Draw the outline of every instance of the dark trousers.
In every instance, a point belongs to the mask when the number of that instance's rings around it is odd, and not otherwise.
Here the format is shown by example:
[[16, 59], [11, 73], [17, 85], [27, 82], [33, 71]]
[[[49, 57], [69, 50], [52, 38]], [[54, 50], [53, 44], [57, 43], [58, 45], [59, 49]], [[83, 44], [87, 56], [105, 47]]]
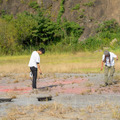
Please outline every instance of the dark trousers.
[[33, 75], [32, 88], [34, 88], [35, 90], [36, 86], [37, 74], [37, 68], [33, 67], [30, 67], [30, 69]]

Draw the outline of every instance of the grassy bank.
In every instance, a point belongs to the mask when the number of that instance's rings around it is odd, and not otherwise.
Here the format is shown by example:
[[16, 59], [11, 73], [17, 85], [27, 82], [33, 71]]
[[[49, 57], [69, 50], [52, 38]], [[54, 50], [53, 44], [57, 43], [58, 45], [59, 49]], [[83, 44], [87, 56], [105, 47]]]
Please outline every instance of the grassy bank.
[[[87, 52], [83, 52], [79, 53], [72, 54], [72, 53], [54, 54], [46, 53], [46, 54], [41, 56], [41, 63], [40, 63], [43, 73], [89, 73], [95, 72], [97, 73], [101, 72], [100, 69], [101, 65], [101, 61], [103, 52], [91, 52], [93, 53]], [[6, 56], [0, 57], [0, 73], [4, 73], [2, 74], [9, 73], [28, 73], [29, 71], [28, 63], [30, 58], [30, 55], [25, 55], [21, 56]], [[120, 64], [118, 60], [116, 63], [116, 71], [119, 71], [120, 69]], [[119, 51], [114, 51], [118, 56], [119, 58]]]

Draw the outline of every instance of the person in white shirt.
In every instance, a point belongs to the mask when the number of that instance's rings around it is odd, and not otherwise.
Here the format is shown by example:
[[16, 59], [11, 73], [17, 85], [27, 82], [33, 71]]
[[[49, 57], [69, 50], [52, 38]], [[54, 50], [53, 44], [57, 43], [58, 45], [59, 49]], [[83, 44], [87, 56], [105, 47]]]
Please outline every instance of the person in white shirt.
[[41, 55], [45, 53], [45, 49], [43, 48], [41, 48], [37, 51], [33, 51], [28, 65], [30, 67], [30, 71], [31, 71], [33, 76], [32, 87], [34, 89], [36, 89], [36, 84], [37, 74], [37, 70], [39, 70], [39, 73], [42, 74], [42, 72], [40, 68], [40, 64], [39, 66], [40, 62], [40, 56], [38, 55]]
[[[114, 64], [115, 65], [114, 57], [117, 61], [118, 59], [117, 55], [116, 55], [113, 53], [106, 50], [105, 52], [104, 50], [104, 53], [102, 57], [102, 61], [101, 70], [103, 70], [103, 65], [105, 62], [104, 75], [105, 86], [110, 85], [114, 84], [113, 83], [113, 77], [115, 70]], [[110, 76], [109, 74], [110, 72]]]

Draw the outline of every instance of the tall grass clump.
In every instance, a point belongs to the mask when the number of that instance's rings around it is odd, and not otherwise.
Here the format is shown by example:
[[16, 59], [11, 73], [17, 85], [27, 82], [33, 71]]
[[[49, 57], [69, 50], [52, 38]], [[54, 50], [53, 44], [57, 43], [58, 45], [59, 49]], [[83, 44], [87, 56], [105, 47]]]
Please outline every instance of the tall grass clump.
[[30, 1], [28, 5], [30, 5], [28, 6], [36, 10], [40, 8], [39, 4], [35, 1]]
[[93, 7], [95, 3], [95, 0], [91, 0], [88, 2], [83, 4], [83, 6]]
[[73, 10], [79, 10], [80, 8], [80, 4], [76, 4], [72, 9]]

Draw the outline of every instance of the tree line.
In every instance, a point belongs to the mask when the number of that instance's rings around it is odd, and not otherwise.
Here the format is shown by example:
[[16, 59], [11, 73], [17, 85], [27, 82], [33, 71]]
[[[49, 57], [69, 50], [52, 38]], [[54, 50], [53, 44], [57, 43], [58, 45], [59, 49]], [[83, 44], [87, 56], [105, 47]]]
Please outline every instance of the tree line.
[[[56, 19], [58, 20], [56, 22], [52, 21], [50, 16], [45, 16], [44, 11], [40, 10], [38, 10], [35, 15], [25, 11], [26, 12], [20, 13], [15, 16], [6, 14], [2, 14], [0, 18], [0, 55], [7, 54], [13, 55], [14, 54], [21, 54], [26, 52], [27, 53], [31, 52], [33, 50], [43, 47], [47, 50], [51, 52], [51, 51], [56, 52], [66, 52], [87, 51], [85, 50], [93, 51], [99, 49], [103, 49], [103, 47], [108, 46], [112, 47], [114, 49], [120, 46], [120, 27], [116, 21], [115, 20], [111, 20], [105, 21], [98, 25], [95, 36], [90, 37], [84, 41], [80, 42], [78, 41], [79, 37], [83, 34], [85, 28], [74, 22], [71, 22], [64, 18], [61, 20]], [[110, 46], [110, 43], [115, 37], [118, 41], [112, 46]]]

